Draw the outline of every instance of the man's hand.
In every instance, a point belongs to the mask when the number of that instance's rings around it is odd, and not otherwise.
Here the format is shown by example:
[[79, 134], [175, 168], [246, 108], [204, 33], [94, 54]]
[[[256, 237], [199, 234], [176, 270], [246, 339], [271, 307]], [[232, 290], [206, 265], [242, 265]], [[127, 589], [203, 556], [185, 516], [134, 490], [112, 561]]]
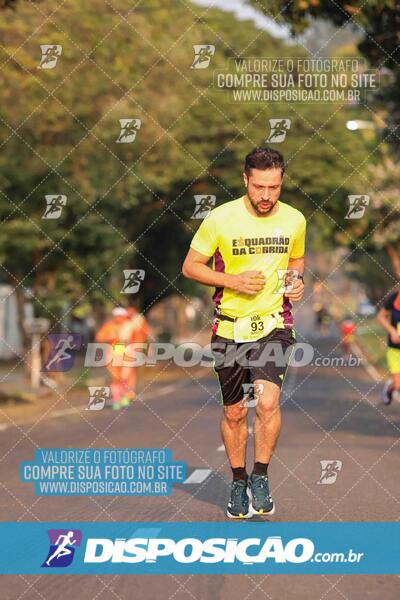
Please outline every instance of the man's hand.
[[225, 286], [238, 292], [250, 295], [254, 295], [263, 289], [266, 281], [264, 274], [260, 271], [246, 271], [235, 275], [229, 274], [227, 276], [226, 286]]
[[292, 285], [291, 283], [292, 289], [292, 291], [291, 291], [286, 294], [285, 294], [290, 300], [297, 301], [301, 300], [302, 297], [304, 292], [304, 286], [305, 288], [303, 281], [300, 279], [295, 279], [293, 283]]
[[394, 329], [390, 331], [390, 338], [393, 344], [400, 344], [400, 336], [397, 332], [396, 329]]

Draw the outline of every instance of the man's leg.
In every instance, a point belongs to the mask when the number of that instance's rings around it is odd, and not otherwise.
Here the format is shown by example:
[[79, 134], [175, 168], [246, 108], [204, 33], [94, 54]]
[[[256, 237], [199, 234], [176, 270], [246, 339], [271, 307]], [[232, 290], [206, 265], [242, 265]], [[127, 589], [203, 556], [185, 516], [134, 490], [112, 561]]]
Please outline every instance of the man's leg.
[[258, 379], [253, 383], [263, 390], [257, 396], [257, 402], [255, 406], [255, 415], [253, 433], [254, 431], [254, 460], [259, 463], [268, 464], [276, 445], [281, 429], [281, 415], [279, 402], [280, 392], [279, 386], [269, 381]]
[[252, 500], [250, 509], [250, 513], [262, 515], [272, 515], [275, 511], [275, 507], [269, 490], [268, 467], [279, 436], [281, 425], [281, 419], [279, 402], [280, 388], [278, 385], [266, 380], [260, 379], [256, 379], [253, 386], [259, 390], [257, 394], [255, 408], [255, 416], [253, 429], [254, 437], [254, 467], [249, 479], [249, 486], [251, 493]]
[[242, 405], [242, 401], [232, 405], [224, 406], [221, 422], [221, 434], [229, 461], [232, 469], [239, 468], [245, 468], [246, 458], [246, 451], [248, 434], [247, 421], [247, 417], [248, 409]]

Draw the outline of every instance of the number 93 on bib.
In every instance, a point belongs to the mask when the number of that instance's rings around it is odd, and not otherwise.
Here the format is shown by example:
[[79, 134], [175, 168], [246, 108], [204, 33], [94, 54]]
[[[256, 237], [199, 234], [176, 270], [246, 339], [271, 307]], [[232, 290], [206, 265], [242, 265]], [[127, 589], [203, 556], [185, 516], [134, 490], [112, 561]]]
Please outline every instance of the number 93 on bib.
[[268, 335], [274, 328], [284, 328], [283, 319], [281, 316], [271, 315], [254, 314], [248, 316], [236, 318], [234, 324], [234, 342], [248, 342], [255, 341]]

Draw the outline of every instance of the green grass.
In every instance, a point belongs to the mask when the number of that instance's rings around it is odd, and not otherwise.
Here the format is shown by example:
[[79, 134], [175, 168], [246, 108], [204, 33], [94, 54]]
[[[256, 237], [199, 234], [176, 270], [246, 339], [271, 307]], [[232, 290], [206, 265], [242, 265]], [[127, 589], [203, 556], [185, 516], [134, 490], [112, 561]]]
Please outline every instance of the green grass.
[[387, 335], [385, 331], [377, 321], [375, 317], [363, 319], [361, 324], [357, 326], [355, 339], [372, 364], [379, 369], [387, 370], [386, 361]]

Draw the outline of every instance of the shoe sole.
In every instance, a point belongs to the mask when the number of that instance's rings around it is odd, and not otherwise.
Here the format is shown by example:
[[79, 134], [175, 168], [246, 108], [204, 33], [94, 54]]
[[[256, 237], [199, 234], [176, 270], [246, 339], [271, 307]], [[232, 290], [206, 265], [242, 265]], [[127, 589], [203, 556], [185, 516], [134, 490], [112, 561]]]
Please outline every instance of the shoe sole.
[[253, 508], [252, 503], [250, 503], [249, 512], [253, 513], [251, 514], [253, 515], [266, 516], [273, 515], [275, 512], [275, 503], [273, 506], [269, 511], [265, 511], [262, 509], [258, 511], [257, 510]]
[[249, 512], [251, 512], [253, 516], [254, 515], [263, 516], [273, 515], [275, 512], [275, 504], [274, 502], [272, 508], [268, 511], [264, 511], [263, 509], [259, 510], [254, 509], [253, 505], [252, 504], [252, 498], [253, 500], [251, 489], [252, 488], [248, 487], [248, 492], [250, 500], [249, 508]]
[[229, 510], [227, 510], [226, 513], [226, 515], [228, 518], [241, 520], [245, 519], [249, 519], [252, 518], [253, 515], [254, 514], [249, 511], [247, 514], [242, 516], [238, 515], [234, 515], [229, 512]]

